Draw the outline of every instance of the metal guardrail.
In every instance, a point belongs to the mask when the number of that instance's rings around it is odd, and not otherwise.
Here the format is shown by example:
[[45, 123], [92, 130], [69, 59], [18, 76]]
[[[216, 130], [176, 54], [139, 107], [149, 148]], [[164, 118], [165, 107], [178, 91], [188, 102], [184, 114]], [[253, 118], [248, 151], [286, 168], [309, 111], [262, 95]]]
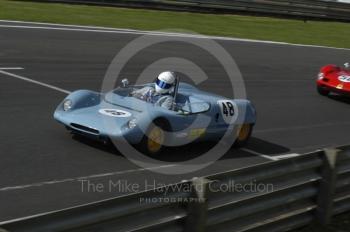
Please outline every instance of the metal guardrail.
[[[272, 231], [285, 231], [305, 225], [316, 220], [324, 225], [330, 222], [332, 216], [350, 210], [350, 145], [333, 149], [326, 149], [288, 159], [270, 162], [250, 167], [199, 178], [152, 190], [120, 197], [18, 220], [0, 223], [0, 227], [8, 231], [23, 231], [27, 232], [36, 231], [158, 231], [188, 231], [192, 232], [217, 231], [237, 231], [241, 232]], [[247, 191], [246, 186], [256, 186], [255, 191], [251, 188]]]
[[142, 7], [171, 10], [189, 11], [210, 12], [248, 12], [256, 14], [283, 15], [287, 16], [300, 17], [304, 19], [309, 18], [328, 19], [333, 20], [350, 21], [350, 4], [340, 2], [320, 0], [147, 0], [149, 1], [143, 0], [39, 0], [37, 1], [52, 2], [60, 2], [80, 4], [106, 5], [113, 6]]

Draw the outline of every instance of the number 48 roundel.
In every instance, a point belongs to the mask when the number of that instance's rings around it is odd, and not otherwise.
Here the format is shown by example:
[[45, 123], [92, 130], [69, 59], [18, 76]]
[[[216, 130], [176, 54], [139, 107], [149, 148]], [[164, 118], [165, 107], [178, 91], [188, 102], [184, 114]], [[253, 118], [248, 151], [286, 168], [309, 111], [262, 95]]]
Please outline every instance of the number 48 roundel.
[[235, 103], [235, 102], [228, 100], [220, 100], [216, 103], [219, 105], [222, 117], [226, 124], [233, 124], [235, 120], [237, 117], [238, 109], [236, 104]]

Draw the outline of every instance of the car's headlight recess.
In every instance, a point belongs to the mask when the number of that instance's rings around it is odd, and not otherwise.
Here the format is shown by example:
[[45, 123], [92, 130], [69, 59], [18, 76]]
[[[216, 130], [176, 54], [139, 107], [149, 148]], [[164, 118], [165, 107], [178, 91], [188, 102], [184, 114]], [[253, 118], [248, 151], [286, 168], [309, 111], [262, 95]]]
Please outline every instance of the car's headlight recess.
[[66, 99], [63, 104], [63, 110], [66, 111], [70, 110], [72, 107], [72, 101], [70, 99]]
[[324, 77], [324, 73], [320, 72], [318, 75], [318, 80], [322, 80]]
[[137, 123], [136, 119], [135, 118], [130, 120], [129, 119], [127, 126], [128, 124], [128, 128], [131, 129], [135, 127], [136, 127]]

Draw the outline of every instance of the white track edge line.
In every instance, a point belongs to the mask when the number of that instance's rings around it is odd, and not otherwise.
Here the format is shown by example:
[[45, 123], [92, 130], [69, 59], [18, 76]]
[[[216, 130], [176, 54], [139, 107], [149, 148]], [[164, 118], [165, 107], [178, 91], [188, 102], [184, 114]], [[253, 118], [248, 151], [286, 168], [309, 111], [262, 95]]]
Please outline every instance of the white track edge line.
[[8, 72], [1, 70], [0, 69], [0, 74], [5, 74], [3, 75], [9, 76], [22, 80], [32, 83], [49, 88], [66, 94], [70, 94], [71, 92], [67, 90], [61, 88], [48, 84], [38, 81], [22, 76]]
[[25, 68], [19, 67], [0, 67], [0, 70], [22, 70]]
[[0, 188], [0, 192], [8, 191], [13, 190], [23, 189], [35, 187], [40, 187], [46, 185], [60, 184], [61, 183], [79, 181], [91, 179], [96, 178], [111, 176], [121, 175], [129, 173], [148, 171], [160, 169], [165, 168], [174, 167], [177, 165], [173, 164], [175, 165], [165, 165], [147, 168], [132, 169], [128, 170], [112, 172], [107, 173], [93, 174], [92, 175], [69, 178], [58, 180], [53, 180], [34, 183], [15, 186], [11, 186], [3, 187]]

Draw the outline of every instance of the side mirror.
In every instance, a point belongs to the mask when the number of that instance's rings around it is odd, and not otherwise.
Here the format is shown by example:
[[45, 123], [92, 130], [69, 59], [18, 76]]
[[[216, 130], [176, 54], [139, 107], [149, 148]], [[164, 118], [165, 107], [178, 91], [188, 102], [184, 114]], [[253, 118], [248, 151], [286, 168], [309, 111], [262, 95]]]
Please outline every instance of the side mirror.
[[344, 64], [344, 67], [348, 69], [350, 68], [350, 63], [348, 62]]
[[127, 88], [129, 85], [129, 83], [128, 79], [124, 78], [123, 80], [122, 78], [121, 85], [123, 88]]

